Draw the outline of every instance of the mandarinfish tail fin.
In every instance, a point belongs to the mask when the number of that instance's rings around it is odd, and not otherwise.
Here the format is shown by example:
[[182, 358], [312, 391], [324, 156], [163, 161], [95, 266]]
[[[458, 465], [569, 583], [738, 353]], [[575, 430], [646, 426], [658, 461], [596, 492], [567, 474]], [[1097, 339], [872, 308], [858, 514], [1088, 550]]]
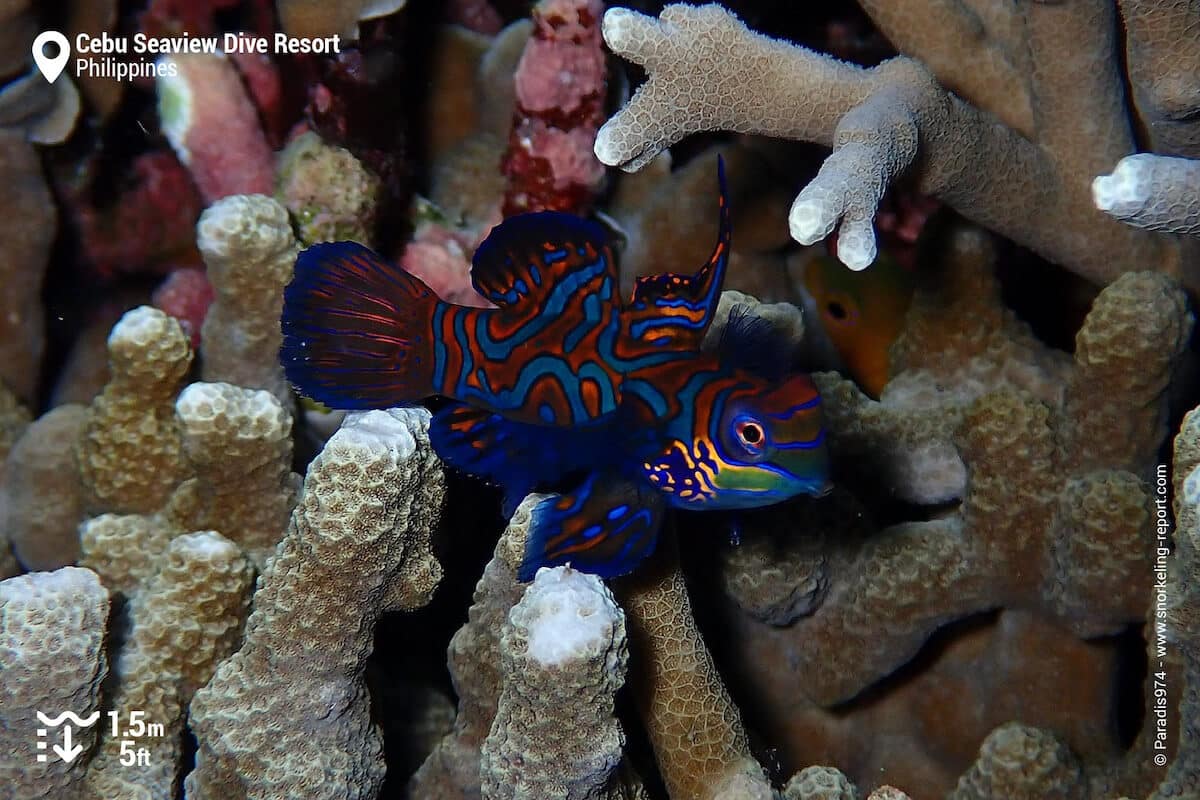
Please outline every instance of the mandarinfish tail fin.
[[283, 338], [281, 361], [287, 377], [300, 393], [335, 409], [376, 409], [417, 402], [433, 394], [434, 350], [432, 318], [439, 299], [423, 282], [354, 241], [315, 244], [298, 255], [293, 278], [285, 291], [281, 323]]

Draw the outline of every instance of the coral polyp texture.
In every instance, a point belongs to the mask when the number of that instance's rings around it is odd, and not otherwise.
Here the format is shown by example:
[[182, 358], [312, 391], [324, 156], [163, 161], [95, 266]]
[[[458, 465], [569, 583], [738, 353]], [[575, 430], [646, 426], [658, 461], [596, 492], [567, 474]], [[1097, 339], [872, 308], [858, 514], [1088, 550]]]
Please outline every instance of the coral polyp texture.
[[123, 512], [149, 512], [161, 506], [173, 488], [186, 474], [181, 440], [174, 418], [174, 400], [191, 365], [192, 355], [188, 338], [177, 321], [156, 309], [143, 306], [124, 314], [107, 339], [111, 377], [102, 394], [91, 404], [83, 437], [76, 455], [91, 507]]
[[109, 596], [93, 571], [69, 567], [53, 572], [34, 572], [0, 582], [0, 666], [5, 674], [0, 689], [0, 797], [10, 800], [41, 796], [65, 797], [82, 795], [83, 762], [71, 759], [38, 759], [38, 729], [64, 724], [61, 715], [67, 711], [92, 722], [80, 727], [75, 743], [61, 745], [67, 753], [75, 746], [88, 751], [95, 742], [94, 716], [100, 714], [100, 687], [108, 668], [103, 636], [109, 612]]
[[179, 783], [185, 710], [197, 689], [209, 681], [218, 663], [229, 656], [238, 643], [248, 609], [254, 572], [248, 559], [235, 544], [214, 532], [200, 532], [176, 536], [162, 553], [157, 571], [131, 600], [127, 613], [131, 624], [119, 657], [111, 668], [119, 688], [109, 699], [113, 708], [142, 710], [145, 719], [164, 725], [163, 734], [150, 739], [148, 768], [131, 772], [123, 761], [124, 740], [104, 733], [88, 768], [87, 787], [94, 797], [160, 798], [175, 795]]
[[195, 770], [185, 779], [188, 798], [368, 798], [376, 795], [384, 776], [382, 738], [372, 719], [364, 671], [377, 617], [386, 610], [412, 610], [428, 602], [441, 577], [441, 567], [432, 555], [430, 538], [440, 517], [444, 491], [441, 467], [428, 445], [428, 413], [416, 410], [391, 411], [374, 411], [348, 417], [309, 468], [303, 494], [284, 539], [262, 573], [241, 650], [218, 668], [213, 680], [197, 693], [191, 707], [191, 726], [199, 743]]
[[[808, 245], [838, 230], [838, 256], [853, 269], [867, 268], [878, 252], [872, 224], [885, 189], [910, 172], [921, 192], [936, 197], [967, 217], [1096, 282], [1108, 283], [1125, 271], [1150, 263], [1194, 287], [1200, 284], [1196, 241], [1173, 239], [1123, 225], [1095, 209], [1088, 189], [1092, 181], [1134, 150], [1134, 116], [1125, 103], [1117, 35], [1120, 22], [1111, 4], [1101, 2], [1004, 4], [980, 13], [967, 3], [919, 3], [904, 13], [898, 3], [870, 0], [863, 5], [903, 54], [869, 70], [753, 31], [720, 5], [668, 5], [656, 19], [627, 9], [610, 9], [603, 21], [604, 40], [617, 53], [647, 69], [649, 79], [597, 135], [595, 150], [601, 161], [635, 171], [690, 132], [724, 130], [803, 140], [833, 147], [820, 170], [795, 199], [788, 222], [794, 238]], [[1129, 56], [1136, 77], [1150, 53], [1162, 54], [1174, 45], [1188, 54], [1193, 72], [1198, 62], [1185, 32], [1158, 23], [1155, 37], [1132, 41]], [[1199, 102], [1182, 92], [1180, 117]], [[1143, 12], [1152, 4], [1131, 0], [1120, 7]], [[1187, 169], [1177, 176], [1179, 191], [1188, 192]], [[1197, 157], [1195, 141], [1174, 155]], [[914, 28], [918, 7], [930, 18]], [[1195, 8], [1177, 13], [1195, 24]], [[983, 52], [985, 68], [975, 68], [977, 51]], [[938, 28], [938, 35], [921, 35], [924, 28]], [[1182, 212], [1183, 203], [1161, 202]]]
[[1092, 184], [1093, 197], [1097, 207], [1111, 216], [1137, 228], [1195, 236], [1200, 235], [1200, 161], [1150, 154], [1139, 154], [1122, 158], [1111, 174], [1097, 177]]
[[234, 195], [208, 206], [197, 224], [197, 244], [206, 264], [215, 299], [206, 316], [202, 336], [203, 377], [207, 380], [224, 381], [248, 388], [266, 389], [283, 403], [290, 403], [290, 390], [276, 358], [282, 341], [279, 323], [284, 287], [290, 279], [299, 244], [294, 237], [287, 210], [272, 198], [261, 195]]
[[[855, 757], [867, 768], [885, 768], [902, 786], [915, 780], [948, 789], [954, 775], [941, 762], [968, 729], [978, 739], [1011, 716], [1059, 731], [1079, 757], [1097, 759], [1120, 748], [1117, 741], [1096, 735], [1098, 722], [1084, 722], [1089, 713], [1114, 714], [1102, 674], [1115, 678], [1115, 653], [1095, 643], [1147, 618], [1150, 597], [1143, 579], [1150, 567], [1155, 528], [1151, 490], [1156, 454], [1164, 439], [1168, 378], [1190, 334], [1192, 321], [1182, 290], [1168, 278], [1154, 273], [1130, 273], [1102, 291], [1077, 338], [1075, 359], [1057, 403], [1051, 405], [1002, 381], [985, 392], [946, 402], [939, 428], [931, 428], [927, 410], [888, 409], [887, 398], [871, 402], [843, 378], [822, 373], [817, 379], [830, 406], [831, 437], [852, 470], [860, 452], [909, 452], [925, 437], [948, 437], [949, 455], [962, 460], [962, 498], [956, 513], [879, 528], [852, 498], [836, 496], [842, 509], [812, 509], [791, 520], [769, 513], [754, 523], [765, 538], [726, 557], [724, 584], [743, 612], [729, 614], [740, 673], [751, 682], [751, 705], [779, 743], [786, 763], [799, 764], [844, 752], [858, 724], [873, 744]], [[1052, 670], [1026, 685], [1018, 708], [994, 698], [947, 729], [931, 728], [924, 743], [890, 744], [886, 733], [896, 715], [939, 714], [936, 692], [955, 691], [982, 698], [990, 686], [1016, 680], [1029, 666], [1010, 659], [990, 660], [987, 671], [963, 673], [972, 653], [1021, 643], [1041, 642], [1042, 655], [1063, 663], [1085, 664], [1095, 682], [1084, 683]], [[975, 644], [948, 646], [915, 683], [893, 685], [891, 677], [948, 623], [985, 617], [1003, 611], [969, 635]], [[893, 476], [886, 473], [860, 477], [886, 484]]]
[[600, 579], [562, 567], [541, 570], [509, 613], [500, 641], [503, 684], [491, 730], [481, 749], [482, 794], [495, 799], [526, 797], [565, 798], [618, 797], [616, 769], [622, 759], [623, 733], [613, 715], [614, 696], [623, 683], [627, 657], [624, 614]]

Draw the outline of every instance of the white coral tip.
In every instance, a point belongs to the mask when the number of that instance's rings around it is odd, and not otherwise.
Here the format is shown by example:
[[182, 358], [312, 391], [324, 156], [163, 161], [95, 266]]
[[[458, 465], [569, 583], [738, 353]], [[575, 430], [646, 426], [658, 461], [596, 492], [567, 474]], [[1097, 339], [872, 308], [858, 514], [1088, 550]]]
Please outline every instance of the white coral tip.
[[1094, 203], [1099, 210], [1114, 214], [1127, 214], [1143, 205], [1147, 198], [1147, 182], [1143, 180], [1143, 158], [1140, 154], [1123, 158], [1110, 175], [1097, 176], [1092, 183], [1092, 192]]
[[828, 236], [833, 230], [837, 220], [836, 214], [831, 214], [828, 204], [817, 201], [798, 198], [789, 213], [789, 227], [792, 237], [801, 244], [810, 245]]
[[598, 577], [562, 567], [540, 569], [522, 599], [510, 613], [510, 621], [528, 632], [528, 654], [543, 666], [559, 665], [575, 659], [587, 659], [593, 654], [602, 652], [611, 642], [621, 614], [611, 594]]
[[602, 34], [607, 44], [612, 47], [626, 40], [639, 14], [628, 9], [618, 7], [608, 9], [603, 16], [601, 27]]
[[611, 121], [600, 128], [596, 136], [593, 147], [594, 154], [601, 163], [610, 166], [617, 166], [622, 162], [618, 153], [611, 132]]
[[837, 252], [839, 259], [845, 266], [854, 271], [863, 271], [873, 263], [877, 255], [877, 250], [873, 238], [865, 241], [856, 241], [848, 242], [843, 238], [839, 238]]

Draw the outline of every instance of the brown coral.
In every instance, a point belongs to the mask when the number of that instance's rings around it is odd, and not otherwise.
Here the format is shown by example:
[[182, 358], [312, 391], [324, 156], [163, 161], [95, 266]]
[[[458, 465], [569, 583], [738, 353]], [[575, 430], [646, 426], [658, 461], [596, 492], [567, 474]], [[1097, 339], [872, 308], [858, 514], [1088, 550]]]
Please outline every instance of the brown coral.
[[89, 508], [129, 513], [144, 513], [159, 509], [187, 471], [173, 409], [175, 397], [193, 360], [188, 339], [177, 321], [158, 310], [144, 305], [125, 314], [111, 332], [108, 342], [111, 378], [89, 410], [86, 428], [76, 450], [80, 475], [88, 495]]
[[[759, 525], [805, 531], [805, 537], [753, 543], [725, 559], [724, 585], [749, 614], [774, 624], [770, 627], [733, 614], [744, 664], [789, 664], [784, 674], [796, 676], [784, 700], [777, 695], [786, 682], [752, 665], [743, 676], [779, 741], [790, 742], [798, 759], [828, 759], [860, 778], [875, 758], [893, 766], [912, 788], [945, 785], [964, 755], [958, 746], [966, 729], [980, 737], [1003, 721], [1003, 705], [987, 687], [1015, 681], [1029, 700], [1021, 706], [1025, 720], [1060, 725], [1073, 747], [1093, 759], [1112, 755], [1117, 743], [1072, 720], [1070, 708], [1114, 714], [1105, 681], [1114, 680], [1111, 651], [1079, 641], [1116, 632], [1145, 618], [1148, 606], [1143, 577], [1150, 561], [1153, 521], [1146, 477], [1162, 436], [1167, 381], [1192, 327], [1182, 292], [1161, 274], [1137, 273], [1123, 276], [1100, 294], [1083, 329], [1057, 405], [1050, 407], [1012, 383], [965, 403], [948, 393], [939, 419], [926, 407], [893, 409], [867, 400], [843, 379], [819, 374], [835, 453], [841, 459], [905, 448], [904, 431], [926, 431], [931, 422], [951, 423], [955, 448], [966, 470], [965, 494], [956, 513], [931, 511], [930, 519], [878, 528], [844, 523], [864, 513], [846, 506], [821, 514], [764, 515]], [[1038, 652], [1042, 661], [1087, 664], [1095, 680], [1066, 687], [1061, 680], [1017, 678], [1027, 670], [1014, 660], [971, 676], [958, 673], [971, 647], [994, 649], [1005, 639], [1046, 643], [1013, 647], [1020, 652]], [[1008, 609], [970, 633], [948, 634], [978, 643], [941, 654], [920, 678], [925, 694], [887, 678], [917, 654], [933, 632], [952, 622], [971, 619], [997, 608]], [[932, 729], [923, 744], [887, 749], [885, 731], [905, 706], [918, 716], [953, 705], [965, 707], [952, 743]], [[839, 751], [859, 723], [873, 729], [857, 756]], [[940, 328], [931, 322], [904, 335], [931, 340]], [[820, 712], [837, 703], [855, 710], [837, 717]], [[1088, 405], [1085, 386], [1108, 386]], [[1115, 780], [1114, 787], [1136, 786], [1133, 772]], [[975, 708], [963, 696], [989, 700]]]
[[[107, 670], [104, 643], [109, 604], [107, 593], [91, 570], [67, 567], [53, 572], [32, 573], [0, 582], [0, 665], [5, 675], [0, 684], [0, 796], [6, 800], [21, 800], [28, 797], [75, 796], [81, 789], [86, 759], [39, 758], [37, 730], [48, 726], [35, 716], [39, 711], [55, 719], [66, 710], [92, 721], [86, 726], [72, 726], [73, 741], [86, 752], [95, 740], [100, 712], [99, 689]], [[55, 742], [64, 741], [55, 727]]]
[[186, 707], [197, 689], [210, 679], [218, 663], [236, 648], [249, 605], [254, 570], [236, 545], [214, 532], [202, 532], [175, 537], [157, 562], [157, 572], [135, 596], [128, 611], [131, 627], [113, 668], [116, 690], [109, 699], [110, 706], [125, 714], [133, 710], [143, 712], [145, 722], [164, 725], [163, 734], [137, 741], [151, 753], [147, 766], [130, 770], [122, 761], [122, 740], [105, 732], [88, 769], [87, 786], [93, 796], [147, 800], [173, 796], [177, 793]]
[[949, 800], [1072, 800], [1086, 797], [1080, 765], [1063, 742], [1050, 733], [1018, 723], [1011, 723], [995, 729], [983, 742], [978, 760], [961, 778], [957, 787], [949, 796]]
[[627, 657], [624, 616], [599, 578], [561, 567], [540, 572], [511, 611], [501, 633], [500, 648], [504, 682], [489, 735], [482, 746], [480, 767], [483, 797], [493, 800], [518, 798], [579, 799], [604, 797], [616, 781], [615, 769], [621, 761], [624, 736], [613, 714], [614, 695], [623, 683]]
[[[978, 15], [968, 3], [918, 3], [938, 23], [923, 23], [930, 36], [905, 35], [911, 24], [891, 3], [867, 3], [882, 31], [909, 52], [868, 70], [753, 32], [720, 6], [668, 5], [657, 19], [625, 9], [611, 9], [604, 18], [604, 36], [612, 50], [646, 67], [650, 76], [626, 107], [606, 123], [596, 138], [596, 154], [606, 163], [640, 170], [660, 151], [693, 131], [726, 130], [817, 142], [834, 148], [821, 169], [795, 200], [789, 219], [792, 236], [805, 244], [821, 239], [840, 226], [838, 256], [854, 268], [865, 268], [876, 255], [872, 222], [885, 189], [902, 174], [915, 173], [917, 186], [972, 219], [1097, 282], [1108, 283], [1125, 271], [1152, 265], [1195, 286], [1199, 280], [1193, 244], [1126, 227], [1095, 209], [1088, 191], [1090, 180], [1133, 149], [1133, 134], [1116, 55], [1118, 19], [1108, 3], [1033, 3]], [[1156, 28], [1170, 42], [1180, 42], [1187, 25], [1172, 33]], [[987, 55], [982, 59], [963, 55], [966, 45], [977, 51], [981, 42]], [[1195, 9], [1179, 13], [1195, 23]], [[965, 92], [965, 101], [942, 86]], [[991, 111], [1009, 124], [997, 125]]]
[[[309, 467], [302, 500], [293, 515], [288, 534], [262, 574], [242, 649], [219, 667], [213, 680], [197, 693], [191, 707], [192, 728], [199, 743], [195, 769], [185, 780], [189, 798], [293, 797], [368, 798], [377, 792], [383, 777], [382, 740], [370, 717], [369, 700], [363, 674], [377, 618], [383, 611], [414, 608], [428, 601], [442, 573], [430, 550], [430, 537], [440, 514], [445, 486], [441, 469], [427, 442], [428, 413], [420, 410], [371, 411], [349, 417]], [[330, 783], [329, 774], [344, 778]]]
[[17, 441], [8, 457], [6, 473], [0, 487], [0, 529], [11, 540], [16, 558], [30, 570], [52, 569], [73, 564], [80, 556], [77, 528], [84, 514], [84, 494], [75, 457], [75, 445], [82, 438], [88, 419], [88, 409], [77, 405], [67, 405], [51, 410], [30, 425]]
[[771, 792], [760, 767], [752, 757], [739, 711], [728, 693], [694, 621], [684, 578], [679, 569], [672, 536], [658, 546], [667, 556], [617, 587], [622, 606], [628, 615], [631, 654], [640, 666], [630, 680], [667, 789], [673, 797], [720, 798], [725, 791], [744, 791], [750, 795]]
[[19, 131], [0, 131], [0, 176], [7, 200], [4, 213], [0, 215], [0, 239], [6, 243], [0, 266], [0, 278], [5, 289], [0, 294], [0, 379], [25, 402], [32, 402], [37, 384], [44, 347], [42, 284], [57, 226], [57, 212], [43, 178], [38, 154]]
[[215, 293], [215, 300], [208, 312], [202, 330], [203, 379], [207, 381], [226, 382], [250, 389], [267, 389], [284, 405], [291, 403], [290, 390], [277, 357], [282, 340], [279, 324], [284, 287], [291, 278], [298, 245], [293, 235], [287, 212], [276, 200], [260, 195], [237, 195], [221, 199], [205, 210], [197, 225], [197, 244], [208, 268], [208, 276]]

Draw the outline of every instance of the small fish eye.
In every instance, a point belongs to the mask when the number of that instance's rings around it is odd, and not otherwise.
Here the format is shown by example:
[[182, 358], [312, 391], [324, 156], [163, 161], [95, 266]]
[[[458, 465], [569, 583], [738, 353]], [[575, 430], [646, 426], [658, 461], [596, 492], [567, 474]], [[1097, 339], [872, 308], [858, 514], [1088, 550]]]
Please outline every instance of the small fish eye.
[[747, 445], [757, 445], [761, 443], [763, 439], [763, 430], [759, 424], [752, 422], [745, 422], [738, 426], [738, 435]]

